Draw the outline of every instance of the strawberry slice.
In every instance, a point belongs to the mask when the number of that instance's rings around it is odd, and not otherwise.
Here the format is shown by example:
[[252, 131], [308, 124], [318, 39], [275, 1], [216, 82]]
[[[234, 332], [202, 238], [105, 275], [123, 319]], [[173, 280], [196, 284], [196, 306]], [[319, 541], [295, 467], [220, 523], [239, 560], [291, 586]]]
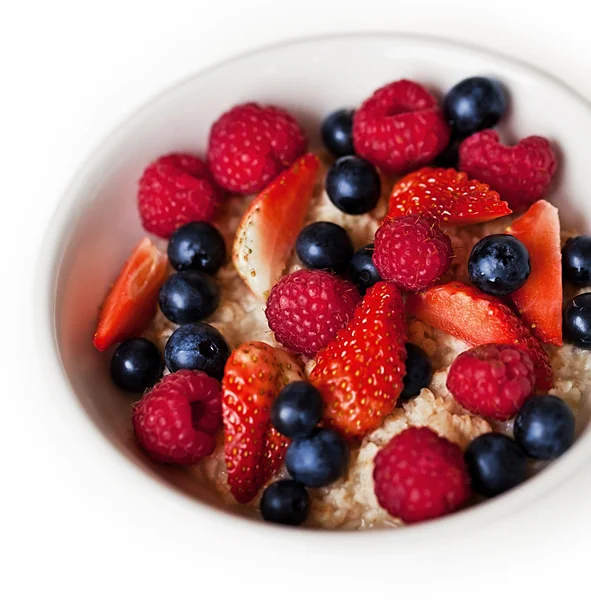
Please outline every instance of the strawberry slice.
[[483, 223], [512, 213], [506, 202], [501, 201], [498, 193], [490, 189], [488, 185], [475, 180], [469, 180], [467, 174], [451, 169], [426, 167], [405, 176], [395, 184], [389, 202], [388, 217], [394, 218], [405, 215], [423, 215], [430, 216], [448, 225], [459, 225]]
[[497, 298], [488, 295], [468, 285], [458, 282], [452, 282], [431, 288], [424, 293], [407, 296], [406, 309], [409, 314], [430, 325], [463, 340], [473, 346], [492, 343], [501, 344], [513, 344], [530, 353], [535, 368], [537, 389], [546, 391], [552, 387], [553, 377], [548, 355], [534, 336], [512, 310]]
[[522, 320], [529, 326], [534, 334], [543, 342], [562, 347], [562, 305], [563, 299], [561, 253], [560, 226], [557, 209], [545, 200], [540, 200], [531, 206], [528, 211], [512, 223], [506, 232], [521, 240], [528, 250], [530, 257], [531, 273], [523, 286], [510, 295]]
[[222, 386], [223, 417], [225, 434], [225, 457], [230, 489], [236, 500], [243, 504], [250, 502], [282, 464], [288, 444], [288, 439], [275, 430], [270, 421], [270, 407], [281, 389], [290, 382], [303, 379], [304, 375], [300, 367], [290, 355], [280, 349], [256, 341], [242, 344], [231, 355], [226, 365]]
[[102, 352], [112, 345], [139, 334], [145, 328], [156, 311], [158, 292], [167, 275], [167, 257], [146, 237], [136, 247], [122, 269], [103, 304], [94, 338], [94, 346]]
[[256, 197], [243, 217], [235, 235], [233, 250], [233, 263], [239, 274], [254, 294], [264, 300], [271, 288], [280, 278], [304, 221], [316, 183], [321, 161], [314, 154], [307, 154], [300, 158], [287, 170], [282, 173], [274, 180]]

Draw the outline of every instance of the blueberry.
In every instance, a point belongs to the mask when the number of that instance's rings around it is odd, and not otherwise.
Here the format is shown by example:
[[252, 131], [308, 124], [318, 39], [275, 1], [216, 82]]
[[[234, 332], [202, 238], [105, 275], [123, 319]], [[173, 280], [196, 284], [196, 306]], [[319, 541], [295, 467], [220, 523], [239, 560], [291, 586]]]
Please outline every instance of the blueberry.
[[452, 168], [458, 170], [459, 158], [459, 144], [456, 142], [452, 142], [444, 151], [435, 158], [433, 162], [433, 166], [440, 168]]
[[325, 146], [333, 155], [338, 157], [347, 155], [351, 155], [355, 153], [352, 134], [354, 110], [341, 109], [334, 112], [327, 116], [322, 124], [321, 133], [322, 139]]
[[419, 347], [411, 343], [405, 345], [407, 351], [406, 368], [406, 374], [403, 380], [404, 388], [399, 397], [400, 401], [404, 401], [416, 396], [420, 393], [421, 389], [429, 386], [433, 373], [433, 368], [430, 360], [426, 353]]
[[265, 490], [262, 496], [260, 504], [260, 508], [262, 516], [265, 521], [282, 524], [295, 526], [300, 525], [307, 519], [309, 512], [309, 498], [306, 488], [301, 484], [291, 480], [280, 480], [269, 485]]
[[338, 274], [346, 270], [354, 253], [353, 244], [346, 230], [338, 225], [328, 222], [315, 222], [302, 229], [296, 241], [296, 253], [303, 264], [308, 268], [332, 271]]
[[206, 274], [196, 271], [183, 271], [171, 275], [162, 286], [159, 293], [159, 303], [162, 313], [172, 322], [178, 324], [185, 324], [199, 321], [211, 315], [218, 307], [220, 300], [220, 292], [215, 282]]
[[376, 283], [382, 280], [376, 267], [373, 261], [374, 244], [370, 244], [361, 248], [354, 254], [349, 267], [349, 275], [351, 280], [363, 296], [368, 289]]
[[344, 475], [347, 468], [349, 457], [349, 447], [336, 430], [318, 428], [309, 437], [297, 439], [291, 442], [286, 454], [285, 463], [287, 470], [293, 479], [308, 487], [316, 488], [328, 485]]
[[289, 384], [282, 389], [272, 406], [271, 415], [271, 422], [277, 431], [290, 438], [298, 438], [310, 435], [322, 417], [323, 409], [323, 401], [320, 392], [312, 385], [303, 381], [297, 381]]
[[226, 256], [225, 242], [219, 231], [209, 223], [201, 222], [191, 222], [177, 229], [170, 238], [167, 251], [170, 263], [176, 271], [193, 270], [201, 271], [211, 275], [215, 274], [225, 262]]
[[357, 215], [369, 212], [375, 208], [380, 198], [381, 192], [381, 180], [375, 167], [365, 159], [355, 156], [343, 156], [332, 165], [328, 172], [325, 185], [327, 194], [332, 203], [341, 211], [348, 214]]
[[110, 370], [112, 379], [117, 386], [128, 392], [140, 393], [153, 386], [161, 377], [163, 370], [163, 363], [161, 355], [155, 344], [144, 338], [132, 338], [121, 343], [112, 356]]
[[531, 270], [528, 250], [523, 243], [513, 236], [505, 234], [484, 236], [472, 249], [468, 263], [468, 272], [471, 282], [484, 292], [498, 296], [506, 295], [520, 288], [528, 278]]
[[591, 285], [591, 236], [580, 236], [568, 239], [562, 251], [562, 261], [563, 273], [566, 280], [578, 287], [585, 287]]
[[183, 369], [200, 370], [217, 379], [222, 380], [225, 365], [230, 355], [231, 350], [226, 340], [216, 328], [204, 323], [182, 325], [172, 334], [166, 344], [164, 352], [164, 358], [168, 369], [173, 372]]
[[474, 439], [467, 448], [465, 455], [465, 459], [471, 481], [472, 488], [477, 493], [486, 497], [493, 497], [503, 493], [522, 483], [527, 477], [527, 460], [526, 456], [517, 443], [507, 436], [497, 433], [488, 433]]
[[565, 340], [581, 348], [591, 348], [591, 293], [585, 293], [577, 296], [566, 305], [563, 314], [563, 336]]
[[551, 395], [542, 395], [529, 398], [523, 405], [517, 414], [514, 425], [514, 438], [528, 456], [541, 460], [549, 460], [557, 458], [565, 452], [574, 442], [575, 430], [575, 418], [572, 410], [562, 399]]

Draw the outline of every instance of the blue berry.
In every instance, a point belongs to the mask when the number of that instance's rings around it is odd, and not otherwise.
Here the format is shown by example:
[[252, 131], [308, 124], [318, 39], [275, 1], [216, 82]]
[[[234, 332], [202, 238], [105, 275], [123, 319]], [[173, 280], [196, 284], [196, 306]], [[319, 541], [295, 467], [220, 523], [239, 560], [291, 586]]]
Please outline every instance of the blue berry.
[[477, 493], [486, 497], [494, 497], [511, 489], [523, 482], [527, 475], [527, 457], [516, 442], [507, 436], [497, 433], [488, 433], [474, 439], [467, 448], [465, 455], [465, 459], [471, 481], [472, 488]]
[[311, 434], [323, 415], [323, 401], [320, 392], [312, 385], [303, 381], [297, 381], [289, 384], [283, 388], [275, 400], [271, 410], [271, 421], [276, 430], [290, 438], [306, 437]]
[[563, 334], [564, 340], [573, 344], [578, 347], [587, 349], [591, 348], [591, 293], [585, 293], [577, 296], [573, 299], [565, 306], [563, 314]]
[[377, 170], [368, 160], [355, 156], [344, 156], [336, 161], [328, 171], [325, 184], [328, 197], [338, 209], [347, 214], [358, 215], [369, 212], [376, 207], [381, 195], [381, 181]]
[[530, 398], [523, 404], [516, 417], [514, 427], [514, 438], [528, 456], [541, 460], [549, 460], [557, 458], [565, 452], [574, 442], [575, 430], [575, 418], [572, 410], [562, 399], [551, 395], [543, 395]]
[[167, 251], [170, 264], [178, 271], [191, 270], [201, 271], [211, 275], [215, 274], [225, 262], [226, 256], [225, 242], [219, 231], [209, 223], [203, 222], [191, 222], [177, 229], [170, 238]]
[[353, 244], [346, 230], [338, 225], [328, 222], [315, 222], [302, 229], [296, 241], [296, 253], [303, 264], [310, 269], [317, 269], [330, 271], [339, 274], [346, 270], [354, 253]]
[[443, 168], [452, 168], [458, 170], [459, 158], [459, 145], [457, 142], [453, 142], [440, 154], [434, 159], [433, 164], [434, 167]]
[[209, 316], [217, 309], [220, 299], [219, 289], [214, 281], [206, 274], [196, 271], [183, 271], [171, 275], [162, 286], [159, 293], [159, 301], [160, 309], [167, 319], [177, 324], [185, 324], [199, 321]]
[[121, 343], [112, 356], [110, 370], [112, 379], [117, 386], [128, 392], [140, 393], [153, 386], [161, 377], [163, 370], [163, 363], [161, 355], [155, 344], [144, 338], [132, 338]]
[[505, 234], [484, 236], [472, 249], [468, 263], [468, 273], [472, 283], [486, 293], [498, 296], [506, 295], [515, 291], [523, 285], [529, 276], [531, 270], [528, 250], [523, 243], [513, 236]]
[[349, 457], [349, 449], [347, 444], [335, 430], [318, 428], [309, 437], [297, 439], [292, 441], [286, 453], [285, 463], [287, 470], [293, 479], [308, 487], [316, 488], [325, 486], [337, 480], [346, 473]]
[[291, 480], [280, 480], [271, 484], [265, 489], [260, 502], [260, 508], [262, 516], [265, 521], [281, 524], [299, 526], [307, 519], [309, 512], [309, 498], [306, 488], [301, 484]]
[[563, 275], [567, 281], [578, 287], [586, 287], [591, 285], [591, 236], [580, 236], [568, 239], [562, 251], [562, 259]]
[[403, 390], [400, 395], [399, 400], [403, 402], [418, 395], [422, 388], [428, 387], [431, 381], [433, 373], [433, 368], [430, 360], [426, 353], [419, 347], [411, 343], [405, 345], [407, 351], [406, 368], [406, 373], [403, 380]]
[[334, 112], [327, 116], [322, 125], [321, 132], [322, 139], [325, 146], [336, 157], [351, 155], [355, 153], [352, 134], [354, 110], [341, 109]]
[[349, 267], [349, 275], [351, 280], [358, 289], [363, 296], [371, 286], [382, 280], [376, 267], [373, 261], [374, 245], [370, 244], [361, 248], [354, 254]]

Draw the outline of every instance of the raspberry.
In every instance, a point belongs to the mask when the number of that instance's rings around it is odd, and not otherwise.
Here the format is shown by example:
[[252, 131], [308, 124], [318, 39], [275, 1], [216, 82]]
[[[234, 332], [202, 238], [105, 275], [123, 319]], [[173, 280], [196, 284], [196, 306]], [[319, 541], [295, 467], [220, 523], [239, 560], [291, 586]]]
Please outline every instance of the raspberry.
[[533, 136], [522, 139], [517, 145], [510, 147], [500, 143], [498, 133], [492, 130], [485, 130], [471, 136], [462, 142], [459, 149], [460, 163], [460, 170], [467, 172], [469, 176], [488, 184], [499, 193], [502, 200], [506, 201], [514, 211], [524, 209], [543, 197], [548, 191], [557, 166], [557, 159], [548, 140], [539, 136]]
[[489, 344], [473, 348], [462, 353], [455, 359], [448, 372], [447, 387], [457, 401], [469, 411], [485, 418], [507, 420], [514, 416], [534, 390], [535, 376], [533, 362], [527, 353], [513, 345], [505, 344]]
[[140, 215], [144, 228], [148, 231], [164, 238], [169, 238], [176, 229], [190, 221], [210, 221], [213, 217], [218, 203], [222, 197], [204, 163], [198, 158], [188, 154], [171, 154], [159, 158], [146, 168], [139, 182], [138, 203]]
[[217, 183], [223, 188], [231, 192], [246, 194], [259, 192], [282, 171], [288, 167], [306, 151], [307, 145], [306, 137], [297, 121], [287, 112], [275, 106], [262, 106], [255, 103], [247, 103], [236, 106], [224, 114], [213, 124], [210, 134], [207, 155], [208, 164]]
[[356, 153], [388, 173], [400, 173], [414, 169], [427, 164], [445, 149], [449, 141], [450, 131], [436, 100], [424, 87], [412, 81], [401, 80], [389, 84], [379, 89], [369, 98], [365, 100], [354, 116], [353, 134]]
[[132, 423], [137, 441], [153, 459], [166, 463], [184, 465], [193, 464], [203, 457], [211, 454], [216, 446], [216, 435], [222, 425], [221, 387], [218, 381], [199, 371], [180, 370], [164, 377], [161, 382], [152, 388], [134, 408]]
[[271, 290], [265, 312], [270, 328], [279, 342], [289, 350], [312, 357], [334, 339], [338, 331], [346, 326], [361, 298], [355, 286], [327, 272], [308, 270], [300, 270], [282, 278]]
[[373, 475], [375, 493], [379, 503], [393, 516], [400, 518], [409, 524], [439, 517], [457, 510], [470, 496], [469, 480], [461, 448], [426, 427], [407, 428], [395, 437], [376, 455]]
[[404, 216], [387, 221], [377, 230], [374, 242], [375, 247], [373, 260], [382, 278], [393, 281], [406, 290], [417, 291], [425, 289], [447, 271], [451, 263], [453, 255], [451, 240], [434, 221], [424, 217], [412, 216]]

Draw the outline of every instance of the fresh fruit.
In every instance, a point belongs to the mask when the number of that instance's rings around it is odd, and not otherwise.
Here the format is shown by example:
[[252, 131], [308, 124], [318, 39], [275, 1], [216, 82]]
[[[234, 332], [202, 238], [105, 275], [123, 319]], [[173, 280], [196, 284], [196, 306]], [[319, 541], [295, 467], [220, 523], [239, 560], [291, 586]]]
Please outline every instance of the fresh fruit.
[[230, 489], [237, 502], [244, 504], [251, 501], [282, 464], [289, 440], [277, 432], [270, 422], [270, 414], [272, 403], [285, 385], [304, 378], [301, 368], [290, 355], [280, 349], [272, 347], [262, 342], [246, 342], [233, 351], [226, 365], [222, 386], [223, 415], [225, 435], [224, 451]]
[[215, 328], [205, 323], [183, 324], [172, 333], [166, 344], [164, 351], [164, 356], [167, 368], [172, 372], [184, 369], [199, 370], [218, 380], [222, 379], [226, 363], [231, 353], [231, 349], [223, 335]]
[[235, 235], [232, 258], [235, 268], [252, 292], [261, 299], [265, 299], [270, 289], [280, 278], [304, 221], [316, 182], [320, 164], [319, 158], [311, 154], [307, 154], [295, 162], [291, 168], [283, 173], [258, 195], [243, 217]]
[[406, 373], [403, 380], [403, 389], [399, 398], [399, 402], [403, 402], [418, 395], [423, 388], [427, 388], [431, 381], [433, 374], [433, 367], [429, 358], [425, 351], [421, 348], [411, 343], [406, 343], [405, 347], [407, 355], [406, 362]]
[[515, 237], [505, 234], [498, 234], [484, 237], [476, 243], [470, 254], [468, 262], [468, 272], [471, 283], [486, 293], [498, 296], [504, 296], [516, 291], [526, 283], [531, 271], [529, 254], [525, 245]]
[[349, 277], [363, 296], [367, 290], [382, 279], [373, 260], [374, 248], [374, 243], [365, 246], [360, 249], [354, 254], [349, 266]]
[[407, 216], [388, 220], [376, 232], [374, 243], [375, 248], [373, 258], [379, 273], [384, 280], [393, 281], [405, 290], [418, 291], [426, 288], [437, 280], [449, 269], [453, 256], [451, 240], [432, 220], [418, 216]]
[[111, 359], [110, 371], [111, 377], [115, 384], [122, 389], [129, 392], [140, 393], [153, 386], [162, 376], [163, 368], [163, 362], [158, 348], [150, 341], [144, 338], [132, 338], [123, 342], [116, 350]]
[[587, 349], [591, 348], [591, 293], [585, 293], [577, 296], [573, 299], [565, 306], [563, 316], [563, 322], [564, 340], [578, 347]]
[[152, 458], [160, 462], [183, 465], [193, 464], [212, 453], [216, 444], [216, 436], [222, 424], [221, 390], [219, 382], [204, 373], [197, 371], [181, 370], [166, 376], [134, 406], [132, 421], [134, 431], [137, 441]]
[[393, 218], [405, 215], [420, 215], [432, 217], [446, 225], [465, 225], [483, 223], [512, 213], [506, 202], [499, 199], [499, 194], [480, 181], [470, 180], [466, 174], [452, 169], [425, 167], [402, 178], [394, 186], [389, 202], [388, 218]]
[[455, 511], [468, 500], [470, 493], [468, 477], [461, 449], [456, 445], [425, 427], [415, 427], [404, 430], [379, 451], [375, 458], [373, 475], [374, 481], [374, 490], [379, 503], [391, 515], [401, 519], [407, 523], [414, 523], [440, 517]]
[[503, 344], [487, 344], [470, 349], [458, 355], [450, 367], [447, 378], [447, 387], [457, 401], [466, 409], [473, 413], [488, 419], [507, 420], [514, 416], [534, 390], [535, 378], [533, 362], [527, 352], [513, 345]]
[[273, 404], [271, 411], [271, 421], [276, 430], [287, 437], [294, 439], [310, 435], [321, 419], [323, 412], [323, 402], [322, 397], [318, 390], [308, 383], [303, 381], [297, 381], [289, 384], [282, 389]]
[[558, 210], [546, 201], [542, 200], [535, 203], [527, 212], [512, 223], [507, 232], [519, 239], [526, 247], [529, 253], [531, 268], [531, 273], [524, 285], [510, 295], [521, 318], [541, 341], [558, 346], [562, 346], [562, 307], [563, 301], [560, 228]]
[[168, 257], [171, 264], [176, 271], [193, 270], [202, 271], [213, 276], [223, 265], [226, 259], [226, 252], [224, 239], [218, 230], [211, 224], [204, 222], [191, 222], [179, 228], [170, 238], [167, 249]]
[[354, 154], [353, 133], [352, 134], [354, 110], [340, 109], [328, 115], [322, 124], [321, 135], [324, 146], [336, 157], [346, 156]]
[[310, 375], [310, 382], [318, 388], [324, 399], [324, 423], [342, 433], [349, 440], [358, 439], [380, 426], [384, 417], [391, 413], [402, 390], [406, 356], [406, 316], [400, 291], [393, 283], [379, 282], [369, 289], [348, 325], [337, 334], [336, 338], [317, 354], [315, 366]]
[[305, 135], [297, 121], [287, 111], [271, 105], [263, 106], [251, 102], [235, 106], [224, 114], [213, 124], [209, 138], [207, 154], [207, 160], [213, 176], [220, 187], [232, 192], [246, 194], [259, 192], [306, 151], [307, 143]]
[[552, 387], [553, 375], [548, 356], [538, 341], [514, 313], [498, 299], [460, 282], [450, 282], [430, 289], [420, 294], [411, 295], [407, 298], [406, 307], [409, 314], [428, 324], [463, 340], [473, 346], [488, 344], [513, 344], [528, 352], [533, 362], [536, 374], [536, 388], [545, 391]]
[[530, 397], [524, 404], [517, 415], [514, 426], [514, 438], [528, 456], [541, 460], [550, 460], [558, 458], [573, 444], [575, 435], [575, 419], [572, 409], [560, 398], [550, 395]]
[[342, 156], [330, 168], [327, 174], [325, 186], [328, 197], [338, 209], [347, 214], [358, 215], [370, 212], [376, 207], [381, 195], [381, 179], [376, 169], [368, 160], [355, 156]]
[[156, 311], [159, 290], [166, 277], [167, 271], [167, 259], [148, 238], [144, 238], [136, 247], [123, 267], [103, 304], [94, 338], [94, 346], [102, 352], [114, 344], [140, 334], [147, 325]]
[[261, 515], [265, 521], [287, 525], [297, 526], [302, 524], [307, 519], [309, 512], [309, 498], [306, 488], [300, 483], [290, 480], [280, 480], [269, 485], [265, 490], [262, 496], [260, 504]]
[[459, 155], [459, 144], [456, 140], [449, 144], [447, 148], [432, 161], [431, 166], [437, 168], [447, 169], [451, 168], [458, 171]]
[[296, 246], [296, 252], [301, 262], [308, 268], [331, 271], [337, 274], [343, 273], [347, 268], [354, 253], [353, 243], [346, 230], [340, 226], [333, 223], [320, 221], [312, 223], [304, 228], [297, 237]]
[[340, 329], [346, 326], [361, 298], [357, 290], [352, 284], [333, 275], [322, 271], [298, 270], [282, 278], [272, 289], [266, 304], [265, 314], [270, 328], [278, 341], [289, 350], [311, 357], [333, 340]]
[[441, 152], [448, 144], [450, 132], [436, 99], [422, 86], [412, 81], [401, 80], [386, 85], [379, 89], [361, 105], [354, 115], [353, 128], [354, 145], [357, 154], [368, 160], [387, 173], [401, 173], [426, 165]]
[[557, 158], [548, 140], [539, 136], [531, 136], [523, 139], [513, 146], [507, 146], [500, 143], [498, 133], [490, 129], [475, 134], [464, 140], [460, 146], [460, 169], [472, 177], [487, 184], [498, 193], [514, 212], [526, 208], [546, 195], [549, 189], [557, 166]]
[[570, 283], [580, 288], [590, 286], [591, 284], [591, 236], [579, 236], [568, 239], [562, 250], [562, 266], [564, 277]]

